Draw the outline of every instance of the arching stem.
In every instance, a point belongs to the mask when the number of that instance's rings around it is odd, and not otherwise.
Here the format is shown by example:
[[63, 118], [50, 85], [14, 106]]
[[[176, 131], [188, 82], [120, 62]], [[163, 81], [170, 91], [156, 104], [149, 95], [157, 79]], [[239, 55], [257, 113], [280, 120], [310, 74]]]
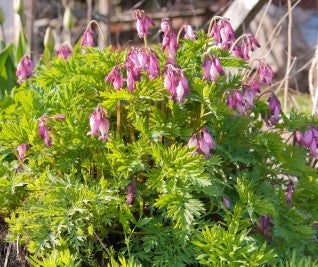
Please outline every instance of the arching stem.
[[223, 19], [223, 17], [221, 16], [216, 16], [212, 17], [212, 18], [209, 25], [207, 34], [209, 35], [212, 28], [213, 24], [214, 23], [216, 19]]
[[184, 25], [179, 29], [177, 37], [177, 44], [179, 44], [179, 40], [182, 32], [184, 29]]
[[86, 30], [93, 24], [95, 24], [99, 30], [100, 33], [104, 44], [106, 45], [106, 40], [103, 32], [99, 24], [96, 20], [91, 20], [88, 24], [86, 28]]

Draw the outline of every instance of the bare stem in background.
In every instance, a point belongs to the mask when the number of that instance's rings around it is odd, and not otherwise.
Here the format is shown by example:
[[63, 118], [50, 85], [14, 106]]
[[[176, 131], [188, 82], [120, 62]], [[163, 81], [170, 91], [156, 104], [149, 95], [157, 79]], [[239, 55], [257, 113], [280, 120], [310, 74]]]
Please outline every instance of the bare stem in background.
[[92, 0], [87, 0], [87, 22], [88, 24], [90, 20], [91, 22], [92, 16]]
[[[312, 109], [312, 115], [315, 115], [317, 107], [318, 99], [318, 85], [317, 81], [318, 77], [318, 45], [315, 50], [315, 54], [310, 67], [309, 72], [309, 90], [313, 104]], [[314, 75], [314, 71], [316, 68], [316, 75]], [[315, 76], [316, 78], [316, 79], [314, 78]]]
[[[291, 0], [287, 0], [288, 12], [288, 33], [287, 31], [288, 37], [288, 46], [287, 55], [286, 74], [287, 78], [290, 71], [291, 60], [292, 54], [292, 9]], [[288, 91], [289, 83], [289, 79], [288, 77], [285, 81], [284, 94], [284, 111], [286, 114], [287, 109]]]

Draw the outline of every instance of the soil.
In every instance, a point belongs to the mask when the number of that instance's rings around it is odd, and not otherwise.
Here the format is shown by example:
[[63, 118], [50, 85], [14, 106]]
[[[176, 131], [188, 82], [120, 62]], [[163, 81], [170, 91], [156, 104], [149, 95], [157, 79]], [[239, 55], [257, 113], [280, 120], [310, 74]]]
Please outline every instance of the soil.
[[[19, 245], [18, 251], [16, 242], [8, 242], [7, 243], [6, 238], [8, 231], [8, 227], [7, 225], [1, 217], [0, 219], [0, 266], [7, 267], [26, 267], [31, 266], [27, 263], [26, 258], [26, 252], [24, 248]], [[20, 254], [17, 254], [17, 250], [18, 252]]]

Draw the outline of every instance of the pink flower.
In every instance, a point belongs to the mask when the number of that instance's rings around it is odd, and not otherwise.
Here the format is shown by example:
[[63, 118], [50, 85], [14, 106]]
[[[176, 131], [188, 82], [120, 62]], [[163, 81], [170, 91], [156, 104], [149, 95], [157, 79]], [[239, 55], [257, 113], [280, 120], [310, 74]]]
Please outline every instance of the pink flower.
[[18, 145], [17, 149], [18, 151], [19, 156], [18, 157], [21, 162], [23, 162], [25, 158], [25, 154], [28, 149], [29, 149], [29, 145], [25, 143], [23, 144]]
[[46, 123], [48, 119], [48, 118], [46, 115], [38, 119], [39, 122], [38, 129], [39, 134], [42, 140], [44, 141], [45, 145], [49, 147], [52, 146], [51, 138], [50, 137], [49, 132], [50, 128], [46, 125]]
[[267, 125], [270, 126], [274, 125], [279, 122], [281, 110], [281, 105], [279, 100], [275, 94], [274, 93], [269, 97], [268, 101], [269, 105], [269, 116], [266, 121]]
[[219, 75], [224, 76], [225, 74], [222, 66], [219, 59], [216, 56], [212, 55], [211, 56], [205, 59], [203, 63], [203, 75], [205, 80], [207, 80], [216, 81], [218, 76]]
[[163, 36], [162, 49], [163, 50], [167, 49], [168, 51], [168, 56], [172, 58], [175, 57], [175, 54], [178, 48], [177, 37], [176, 33], [173, 31], [168, 23], [168, 19], [163, 19], [161, 25], [161, 29], [164, 34]]
[[171, 28], [169, 22], [169, 18], [163, 18], [161, 22], [161, 32], [167, 32], [171, 31]]
[[62, 44], [61, 44], [56, 53], [56, 56], [59, 57], [60, 57], [66, 60], [67, 59], [72, 55], [72, 48], [68, 43], [64, 43]]
[[171, 64], [167, 64], [165, 72], [164, 83], [165, 88], [170, 92], [172, 99], [177, 101], [177, 102], [181, 103], [185, 100], [185, 96], [190, 94], [190, 91], [187, 78], [185, 77], [184, 72], [183, 70]]
[[126, 191], [127, 195], [127, 205], [131, 205], [133, 202], [134, 197], [136, 192], [137, 186], [136, 182], [137, 181], [133, 180], [132, 181], [128, 186]]
[[97, 139], [102, 140], [107, 140], [110, 126], [110, 124], [106, 110], [100, 105], [97, 106], [97, 107], [91, 115], [90, 118], [90, 125], [91, 131], [88, 132], [87, 135], [96, 136], [100, 137]]
[[115, 66], [112, 70], [105, 78], [105, 82], [111, 82], [115, 89], [116, 90], [118, 90], [122, 88], [123, 86], [123, 78], [121, 74], [120, 70], [118, 66]]
[[258, 80], [252, 79], [249, 84], [243, 85], [244, 97], [244, 99], [249, 108], [254, 106], [254, 99], [256, 95], [260, 93], [260, 85]]
[[305, 145], [304, 138], [304, 137], [301, 131], [296, 131], [295, 134], [295, 141], [298, 145], [303, 146]]
[[26, 80], [33, 76], [33, 73], [34, 65], [32, 61], [28, 55], [24, 55], [20, 60], [19, 65], [18, 63], [16, 74], [18, 78], [18, 83], [22, 84], [21, 83]]
[[185, 25], [183, 26], [184, 28], [185, 33], [184, 38], [186, 39], [195, 40], [196, 38], [196, 37], [192, 28], [191, 25]]
[[188, 146], [189, 148], [196, 147], [196, 152], [204, 155], [207, 157], [208, 157], [212, 154], [210, 154], [210, 150], [215, 148], [215, 144], [213, 139], [211, 135], [206, 128], [204, 128], [198, 133], [193, 135], [190, 139], [188, 143]]
[[93, 31], [90, 25], [86, 28], [86, 29], [84, 33], [83, 34], [81, 41], [81, 46], [83, 46], [94, 47], [95, 45], [93, 37]]
[[241, 46], [241, 51], [242, 59], [246, 61], [250, 59], [249, 52], [249, 45], [245, 42], [243, 41], [242, 45]]
[[234, 57], [241, 58], [243, 59], [242, 50], [240, 46], [239, 45], [235, 45], [232, 50], [232, 54]]
[[221, 44], [222, 49], [229, 49], [235, 40], [235, 36], [234, 31], [228, 19], [223, 18], [222, 22], [221, 20], [220, 28]]
[[271, 85], [273, 79], [274, 73], [272, 69], [269, 65], [262, 62], [261, 62], [258, 69], [258, 73], [260, 78], [260, 81], [269, 85]]
[[227, 101], [227, 103], [228, 107], [234, 110], [236, 110], [242, 114], [246, 114], [246, 110], [245, 103], [243, 96], [241, 92], [237, 90], [235, 90], [232, 94], [228, 96]]
[[247, 36], [249, 49], [252, 51], [254, 51], [255, 47], [256, 47], [260, 48], [261, 46], [255, 37], [252, 33], [247, 33], [246, 36]]
[[147, 72], [149, 79], [154, 79], [158, 76], [160, 71], [159, 68], [159, 61], [157, 56], [155, 52], [151, 51], [149, 54], [149, 63], [147, 68]]
[[148, 35], [150, 27], [155, 25], [155, 24], [151, 18], [142, 10], [136, 10], [135, 9], [134, 14], [136, 21], [136, 26], [138, 34], [139, 37], [142, 38], [146, 37]]
[[219, 46], [223, 49], [229, 49], [235, 40], [235, 36], [234, 31], [228, 19], [224, 18], [216, 22], [215, 21], [211, 29], [210, 35], [213, 39], [215, 44]]

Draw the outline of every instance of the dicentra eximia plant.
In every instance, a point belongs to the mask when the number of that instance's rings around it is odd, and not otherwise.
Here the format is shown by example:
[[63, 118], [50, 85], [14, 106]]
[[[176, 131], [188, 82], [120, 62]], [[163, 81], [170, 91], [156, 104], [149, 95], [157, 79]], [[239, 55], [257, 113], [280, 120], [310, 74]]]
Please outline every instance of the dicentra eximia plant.
[[62, 44], [51, 62], [41, 62], [34, 68], [29, 56], [23, 57], [18, 67], [17, 75], [21, 84], [1, 101], [0, 132], [1, 165], [0, 170], [0, 199], [1, 215], [9, 226], [7, 239], [26, 247], [28, 260], [32, 266], [296, 266], [316, 266], [313, 257], [318, 255], [315, 223], [318, 218], [318, 191], [317, 172], [311, 165], [317, 154], [318, 135], [317, 120], [292, 112], [287, 115], [282, 113], [279, 98], [265, 87], [272, 84], [273, 70], [263, 59], [257, 60], [258, 70], [249, 77], [245, 74], [251, 71], [250, 53], [260, 45], [251, 33], [236, 39], [229, 19], [218, 17], [212, 19], [207, 33], [193, 30], [190, 25], [184, 25], [177, 34], [166, 18], [161, 21], [162, 46], [148, 44], [147, 39], [155, 24], [145, 12], [139, 10], [134, 13], [139, 37], [144, 40], [144, 46], [116, 51], [112, 48], [100, 49], [95, 46], [92, 22], [88, 25], [78, 45]]

